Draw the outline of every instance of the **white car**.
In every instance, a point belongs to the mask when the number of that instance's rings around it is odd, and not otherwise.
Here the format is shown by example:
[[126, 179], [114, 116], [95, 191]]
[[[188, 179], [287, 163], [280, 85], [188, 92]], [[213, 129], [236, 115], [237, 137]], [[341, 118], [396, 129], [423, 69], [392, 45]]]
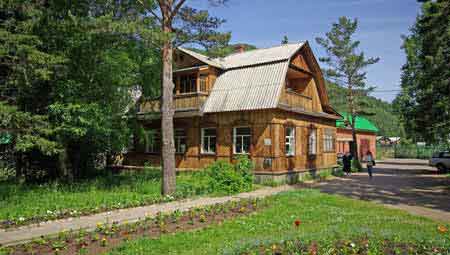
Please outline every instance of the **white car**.
[[438, 169], [439, 173], [445, 173], [449, 171], [450, 167], [450, 152], [448, 151], [444, 151], [446, 152], [440, 152], [434, 153], [432, 157], [429, 161], [429, 165], [432, 166], [436, 167]]

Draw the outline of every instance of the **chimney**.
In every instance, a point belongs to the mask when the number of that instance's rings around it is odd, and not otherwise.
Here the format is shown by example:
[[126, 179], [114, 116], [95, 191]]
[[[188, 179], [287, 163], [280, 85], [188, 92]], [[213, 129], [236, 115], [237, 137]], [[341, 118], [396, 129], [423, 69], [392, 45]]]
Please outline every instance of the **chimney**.
[[242, 53], [246, 50], [245, 49], [244, 45], [240, 44], [239, 44], [235, 46], [235, 52], [238, 53]]

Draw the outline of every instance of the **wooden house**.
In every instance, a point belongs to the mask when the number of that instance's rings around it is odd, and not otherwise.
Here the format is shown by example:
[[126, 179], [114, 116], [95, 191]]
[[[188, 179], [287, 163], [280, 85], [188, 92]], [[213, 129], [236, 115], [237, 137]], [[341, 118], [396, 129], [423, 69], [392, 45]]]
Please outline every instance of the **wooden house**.
[[[233, 161], [236, 155], [248, 155], [255, 164], [255, 173], [258, 181], [267, 178], [283, 178], [312, 170], [329, 169], [336, 165], [335, 143], [336, 131], [335, 121], [340, 117], [330, 106], [322, 72], [307, 41], [245, 52], [241, 51], [223, 58], [211, 58], [184, 48], [178, 48], [174, 54], [174, 98], [175, 112], [174, 117], [176, 157], [176, 166], [178, 171], [197, 169], [203, 168], [217, 160]], [[135, 145], [134, 150], [126, 154], [124, 165], [160, 164], [160, 101], [156, 100], [140, 100], [137, 117], [144, 128], [148, 130], [149, 142]]]

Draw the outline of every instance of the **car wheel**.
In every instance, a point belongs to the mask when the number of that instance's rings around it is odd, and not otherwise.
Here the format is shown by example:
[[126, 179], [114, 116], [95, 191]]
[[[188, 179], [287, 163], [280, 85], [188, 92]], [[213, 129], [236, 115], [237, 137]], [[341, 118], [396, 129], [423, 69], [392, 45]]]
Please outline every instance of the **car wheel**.
[[445, 165], [441, 164], [439, 164], [436, 166], [438, 170], [438, 173], [446, 173], [447, 171], [447, 167], [446, 169]]

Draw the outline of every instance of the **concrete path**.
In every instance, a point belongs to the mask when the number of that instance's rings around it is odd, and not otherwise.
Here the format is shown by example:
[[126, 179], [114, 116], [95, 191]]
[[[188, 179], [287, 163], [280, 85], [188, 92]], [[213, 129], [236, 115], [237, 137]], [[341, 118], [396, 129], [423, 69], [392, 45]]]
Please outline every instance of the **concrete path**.
[[374, 176], [371, 181], [366, 172], [353, 174], [347, 177], [339, 178], [315, 184], [314, 187], [319, 189], [323, 192], [342, 195], [353, 198], [375, 202], [391, 207], [405, 210], [413, 214], [424, 216], [440, 221], [450, 222], [450, 178], [445, 175], [438, 175], [436, 169], [428, 166], [425, 160], [390, 159], [378, 162], [374, 170]]
[[295, 189], [295, 187], [285, 185], [273, 188], [268, 187], [246, 193], [242, 193], [234, 196], [218, 197], [207, 197], [195, 199], [189, 199], [185, 200], [134, 208], [124, 209], [96, 214], [92, 215], [47, 222], [39, 224], [35, 224], [8, 230], [0, 230], [0, 245], [7, 246], [26, 242], [44, 235], [53, 235], [63, 231], [72, 229], [75, 230], [84, 229], [89, 231], [96, 228], [97, 223], [128, 222], [134, 222], [144, 218], [156, 216], [157, 212], [169, 213], [176, 210], [185, 211], [189, 210], [190, 208], [210, 205], [248, 198], [262, 198], [267, 196], [274, 195], [281, 192]]

